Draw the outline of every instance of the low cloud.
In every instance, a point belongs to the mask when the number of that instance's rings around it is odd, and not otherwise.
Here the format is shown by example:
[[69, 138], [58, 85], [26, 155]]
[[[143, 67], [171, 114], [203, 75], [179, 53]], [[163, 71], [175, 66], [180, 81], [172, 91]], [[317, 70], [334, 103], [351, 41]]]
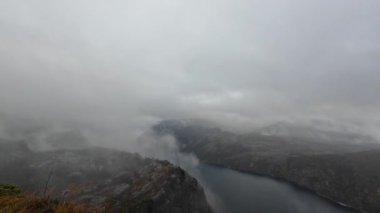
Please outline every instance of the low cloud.
[[380, 125], [380, 83], [380, 60], [380, 23], [378, 19], [380, 4], [377, 0], [360, 1], [316, 0], [306, 2], [301, 0], [267, 1], [180, 1], [168, 0], [157, 2], [151, 0], [135, 1], [86, 1], [46, 1], [34, 0], [23, 2], [17, 0], [0, 2], [0, 115], [3, 132], [10, 129], [57, 128], [81, 128], [98, 135], [98, 143], [105, 145], [131, 144], [154, 123], [167, 118], [200, 118], [210, 120], [232, 129], [250, 128], [281, 120], [326, 120], [330, 122], [358, 125], [375, 133]]

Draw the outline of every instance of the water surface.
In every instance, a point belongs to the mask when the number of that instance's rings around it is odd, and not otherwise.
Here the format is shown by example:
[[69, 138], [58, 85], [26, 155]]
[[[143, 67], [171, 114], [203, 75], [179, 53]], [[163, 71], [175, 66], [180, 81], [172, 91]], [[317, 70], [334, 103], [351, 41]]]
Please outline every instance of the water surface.
[[214, 206], [218, 204], [218, 211], [224, 211], [221, 213], [353, 213], [354, 211], [344, 208], [305, 190], [300, 189], [285, 182], [276, 180], [271, 178], [264, 177], [243, 173], [228, 169], [201, 164], [198, 167], [202, 184], [206, 189], [209, 198], [210, 200], [210, 194], [214, 194], [216, 197], [211, 198]]

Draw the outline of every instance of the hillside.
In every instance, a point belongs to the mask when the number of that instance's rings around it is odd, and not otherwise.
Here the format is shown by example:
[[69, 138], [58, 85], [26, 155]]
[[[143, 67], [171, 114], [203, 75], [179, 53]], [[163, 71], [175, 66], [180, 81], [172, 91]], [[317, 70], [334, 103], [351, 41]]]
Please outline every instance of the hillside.
[[[345, 143], [331, 138], [327, 141], [312, 140], [299, 137], [289, 137], [256, 133], [240, 135], [227, 132], [217, 128], [202, 127], [197, 125], [191, 125], [178, 121], [165, 121], [153, 127], [158, 134], [172, 134], [176, 139], [182, 152], [191, 152], [197, 155], [202, 162], [252, 173], [283, 179], [312, 191], [331, 200], [347, 205], [364, 212], [380, 212], [380, 167], [380, 147], [371, 142], [367, 144], [360, 144], [349, 142]], [[357, 140], [362, 136], [356, 136]]]
[[20, 186], [25, 193], [31, 193], [41, 196], [48, 195], [54, 199], [84, 204], [90, 208], [102, 209], [108, 212], [137, 212], [141, 213], [160, 212], [211, 212], [202, 189], [197, 181], [180, 168], [174, 166], [168, 162], [142, 158], [138, 155], [109, 149], [92, 147], [84, 149], [47, 151], [39, 152], [30, 150], [25, 142], [7, 142], [3, 141], [0, 145], [0, 183], [14, 184]]

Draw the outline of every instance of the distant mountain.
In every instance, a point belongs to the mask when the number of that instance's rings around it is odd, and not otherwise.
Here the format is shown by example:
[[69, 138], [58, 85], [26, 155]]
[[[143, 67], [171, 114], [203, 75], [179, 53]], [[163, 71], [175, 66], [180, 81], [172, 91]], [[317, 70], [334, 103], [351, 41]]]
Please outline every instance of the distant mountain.
[[318, 125], [308, 124], [304, 124], [304, 125], [286, 122], [280, 122], [261, 128], [255, 131], [255, 133], [259, 133], [265, 135], [272, 136], [276, 136], [289, 138], [300, 139], [311, 141], [319, 143], [332, 143], [355, 144], [359, 144], [362, 146], [377, 145], [380, 143], [376, 139], [368, 135], [360, 134], [351, 132], [347, 130], [337, 128], [331, 125], [324, 125], [319, 123]]
[[66, 131], [54, 133], [52, 133], [46, 137], [45, 141], [47, 146], [48, 146], [52, 149], [82, 149], [90, 146], [91, 145], [89, 141], [80, 131], [72, 130], [70, 131]]
[[242, 171], [283, 179], [313, 191], [322, 196], [339, 203], [343, 203], [364, 212], [380, 212], [380, 159], [380, 144], [370, 137], [352, 133], [314, 129], [307, 127], [279, 124], [255, 131], [249, 134], [236, 134], [219, 129], [186, 124], [182, 121], [164, 121], [152, 127], [159, 134], [172, 134], [176, 139], [181, 151], [194, 153], [204, 163], [226, 167]]

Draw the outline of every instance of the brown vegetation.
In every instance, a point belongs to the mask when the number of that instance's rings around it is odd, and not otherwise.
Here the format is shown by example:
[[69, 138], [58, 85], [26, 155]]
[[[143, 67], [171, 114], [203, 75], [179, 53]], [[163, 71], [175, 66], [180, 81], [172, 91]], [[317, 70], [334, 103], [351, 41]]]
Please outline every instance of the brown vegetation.
[[55, 213], [79, 213], [100, 212], [99, 210], [87, 208], [86, 206], [77, 204], [63, 202], [47, 197], [40, 197], [32, 195], [25, 195], [21, 193], [21, 189], [17, 186], [8, 184], [0, 184], [0, 213]]
[[96, 209], [91, 209], [85, 206], [85, 205], [69, 203], [61, 202], [57, 200], [30, 195], [5, 195], [0, 197], [0, 213], [12, 213], [16, 212], [21, 213], [82, 213], [99, 212], [103, 212]]

